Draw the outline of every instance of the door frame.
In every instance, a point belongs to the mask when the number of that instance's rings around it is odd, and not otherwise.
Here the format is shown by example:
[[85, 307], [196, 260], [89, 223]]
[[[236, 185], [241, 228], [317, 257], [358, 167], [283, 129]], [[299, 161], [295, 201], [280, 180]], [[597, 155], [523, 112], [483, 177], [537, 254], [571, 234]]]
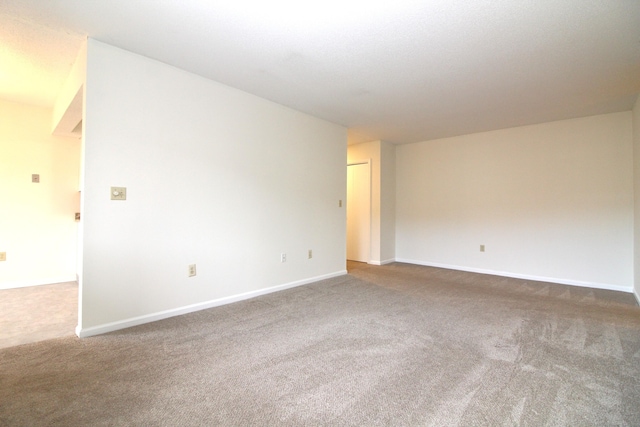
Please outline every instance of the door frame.
[[[347, 172], [349, 166], [364, 165], [364, 164], [368, 165], [369, 178], [368, 183], [367, 190], [369, 194], [369, 203], [368, 210], [369, 222], [368, 237], [367, 260], [367, 264], [370, 264], [371, 260], [372, 234], [372, 179], [372, 158], [367, 159], [351, 161], [347, 163]], [[349, 186], [347, 186], [347, 204], [349, 199]], [[347, 213], [348, 211], [348, 205], [347, 207]]]

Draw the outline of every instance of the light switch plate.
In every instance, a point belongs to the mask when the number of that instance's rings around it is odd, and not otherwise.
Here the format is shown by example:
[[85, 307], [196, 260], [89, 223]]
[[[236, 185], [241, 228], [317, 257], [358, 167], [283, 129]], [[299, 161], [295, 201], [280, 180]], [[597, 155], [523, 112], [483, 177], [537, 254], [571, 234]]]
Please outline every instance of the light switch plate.
[[111, 187], [111, 200], [126, 200], [126, 187]]
[[32, 174], [32, 183], [38, 183], [40, 182], [40, 178], [39, 174]]
[[6, 252], [0, 252], [0, 261], [6, 261]]

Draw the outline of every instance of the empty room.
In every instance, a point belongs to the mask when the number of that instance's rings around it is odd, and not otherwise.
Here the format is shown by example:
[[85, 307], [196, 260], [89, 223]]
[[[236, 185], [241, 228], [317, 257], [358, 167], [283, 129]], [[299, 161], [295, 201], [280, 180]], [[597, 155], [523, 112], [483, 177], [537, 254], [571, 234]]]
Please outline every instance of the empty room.
[[640, 4], [630, 0], [543, 2], [461, 1], [253, 1], [3, 0], [0, 9], [0, 425], [230, 425], [569, 426], [640, 426]]

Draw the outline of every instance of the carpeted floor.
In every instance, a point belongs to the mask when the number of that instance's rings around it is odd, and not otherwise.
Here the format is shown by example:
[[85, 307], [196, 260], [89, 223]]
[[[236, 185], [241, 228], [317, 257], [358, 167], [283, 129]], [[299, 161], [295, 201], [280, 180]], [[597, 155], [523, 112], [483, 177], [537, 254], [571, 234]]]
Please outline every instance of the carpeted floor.
[[0, 290], [0, 348], [4, 348], [29, 343], [67, 336], [75, 336], [78, 314], [78, 286], [76, 282], [67, 282], [47, 285]]
[[640, 310], [631, 294], [572, 287], [395, 263], [379, 267], [349, 263], [349, 275], [179, 317], [87, 339], [62, 338], [0, 350], [0, 426], [99, 426], [103, 425], [194, 426], [211, 425], [240, 426], [338, 426], [342, 425], [447, 426], [640, 426]]

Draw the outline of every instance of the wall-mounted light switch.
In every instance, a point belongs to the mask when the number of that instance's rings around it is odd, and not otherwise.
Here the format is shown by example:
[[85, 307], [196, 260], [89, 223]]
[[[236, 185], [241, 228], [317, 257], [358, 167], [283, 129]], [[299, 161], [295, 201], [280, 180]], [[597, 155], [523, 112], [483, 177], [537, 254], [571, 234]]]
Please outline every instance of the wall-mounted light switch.
[[485, 252], [485, 245], [480, 245], [480, 252]]
[[38, 183], [40, 182], [40, 178], [39, 174], [32, 174], [32, 183]]
[[0, 252], [0, 261], [6, 261], [6, 252]]
[[339, 200], [339, 204], [338, 202], [339, 207], [342, 207], [342, 200]]
[[126, 200], [126, 188], [124, 187], [111, 187], [111, 200]]

